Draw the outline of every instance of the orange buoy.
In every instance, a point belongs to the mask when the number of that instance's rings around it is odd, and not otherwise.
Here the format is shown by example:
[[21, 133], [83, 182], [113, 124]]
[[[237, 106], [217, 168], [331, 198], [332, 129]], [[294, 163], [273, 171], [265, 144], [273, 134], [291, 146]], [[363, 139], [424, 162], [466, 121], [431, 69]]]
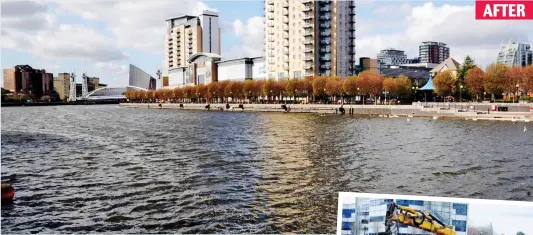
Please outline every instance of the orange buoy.
[[10, 184], [1, 184], [1, 199], [4, 200], [12, 200], [15, 194], [15, 190], [13, 186]]

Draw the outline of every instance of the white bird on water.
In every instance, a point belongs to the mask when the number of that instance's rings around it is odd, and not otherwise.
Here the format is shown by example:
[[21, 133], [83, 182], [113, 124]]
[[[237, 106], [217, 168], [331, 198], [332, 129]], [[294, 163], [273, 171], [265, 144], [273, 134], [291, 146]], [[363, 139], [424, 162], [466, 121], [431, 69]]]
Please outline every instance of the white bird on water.
[[525, 125], [523, 131], [526, 132], [527, 130], [526, 126]]
[[433, 116], [433, 120], [437, 120], [439, 118], [437, 116]]
[[411, 119], [407, 118], [407, 122], [410, 122], [410, 120]]

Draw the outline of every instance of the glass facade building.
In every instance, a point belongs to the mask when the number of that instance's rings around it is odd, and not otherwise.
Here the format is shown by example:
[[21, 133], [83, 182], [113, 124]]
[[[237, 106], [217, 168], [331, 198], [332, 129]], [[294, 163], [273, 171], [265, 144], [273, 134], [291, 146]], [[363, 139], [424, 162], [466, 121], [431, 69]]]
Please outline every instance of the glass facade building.
[[[351, 202], [344, 202], [342, 210], [342, 217], [341, 234], [346, 235], [376, 235], [380, 232], [385, 232], [385, 214], [390, 203], [394, 201], [398, 205], [406, 206], [430, 213], [447, 225], [453, 225], [457, 235], [467, 235], [468, 205], [466, 204], [446, 202], [439, 202], [416, 200], [388, 199], [370, 199], [358, 198]], [[406, 226], [399, 226], [398, 235], [430, 235], [431, 233], [415, 228]]]

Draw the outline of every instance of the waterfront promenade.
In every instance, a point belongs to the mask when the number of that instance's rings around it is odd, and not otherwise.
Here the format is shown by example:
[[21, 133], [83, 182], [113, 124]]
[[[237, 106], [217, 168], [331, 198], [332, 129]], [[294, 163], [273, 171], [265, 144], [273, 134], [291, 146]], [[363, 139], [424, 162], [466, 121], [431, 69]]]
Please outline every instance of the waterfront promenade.
[[[346, 116], [353, 112], [353, 115], [365, 115], [389, 117], [399, 117], [403, 116], [422, 117], [457, 118], [475, 120], [521, 121], [526, 122], [533, 121], [533, 112], [530, 110], [533, 104], [487, 104], [479, 103], [474, 104], [464, 103], [431, 103], [423, 104], [415, 103], [411, 105], [343, 105]], [[240, 112], [288, 112], [282, 108], [282, 104], [244, 104], [241, 109], [238, 104], [231, 104], [229, 109], [226, 108], [226, 104], [220, 103], [215, 104], [211, 103], [209, 111]], [[340, 109], [341, 105], [337, 104], [285, 104], [289, 109], [288, 113], [310, 113], [333, 114], [341, 114]], [[182, 107], [176, 103], [121, 103], [120, 107], [133, 108], [172, 109], [191, 110], [206, 110], [206, 104], [184, 103]], [[499, 107], [507, 107], [507, 111], [491, 111], [492, 105]]]

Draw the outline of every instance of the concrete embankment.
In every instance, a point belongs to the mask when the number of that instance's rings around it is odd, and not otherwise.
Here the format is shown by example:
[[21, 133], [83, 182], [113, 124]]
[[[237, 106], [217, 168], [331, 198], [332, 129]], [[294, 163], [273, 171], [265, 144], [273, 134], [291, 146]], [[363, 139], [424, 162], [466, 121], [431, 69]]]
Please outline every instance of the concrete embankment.
[[[446, 108], [432, 108], [415, 105], [343, 105], [346, 114], [379, 116], [394, 117], [406, 116], [421, 117], [456, 118], [475, 120], [490, 120], [509, 121], [526, 122], [533, 121], [533, 112], [508, 112], [469, 110]], [[242, 109], [238, 104], [230, 104], [230, 108], [226, 110], [226, 104], [210, 104], [210, 111], [241, 112], [287, 112], [283, 109], [281, 104], [244, 104]], [[340, 105], [310, 104], [287, 104], [286, 106], [290, 109], [289, 113], [311, 113], [334, 114], [340, 114]], [[121, 103], [120, 107], [135, 108], [170, 109], [193, 110], [206, 110], [206, 104], [197, 104], [185, 103], [180, 108], [180, 104], [170, 103], [165, 103], [161, 104], [153, 103]]]

